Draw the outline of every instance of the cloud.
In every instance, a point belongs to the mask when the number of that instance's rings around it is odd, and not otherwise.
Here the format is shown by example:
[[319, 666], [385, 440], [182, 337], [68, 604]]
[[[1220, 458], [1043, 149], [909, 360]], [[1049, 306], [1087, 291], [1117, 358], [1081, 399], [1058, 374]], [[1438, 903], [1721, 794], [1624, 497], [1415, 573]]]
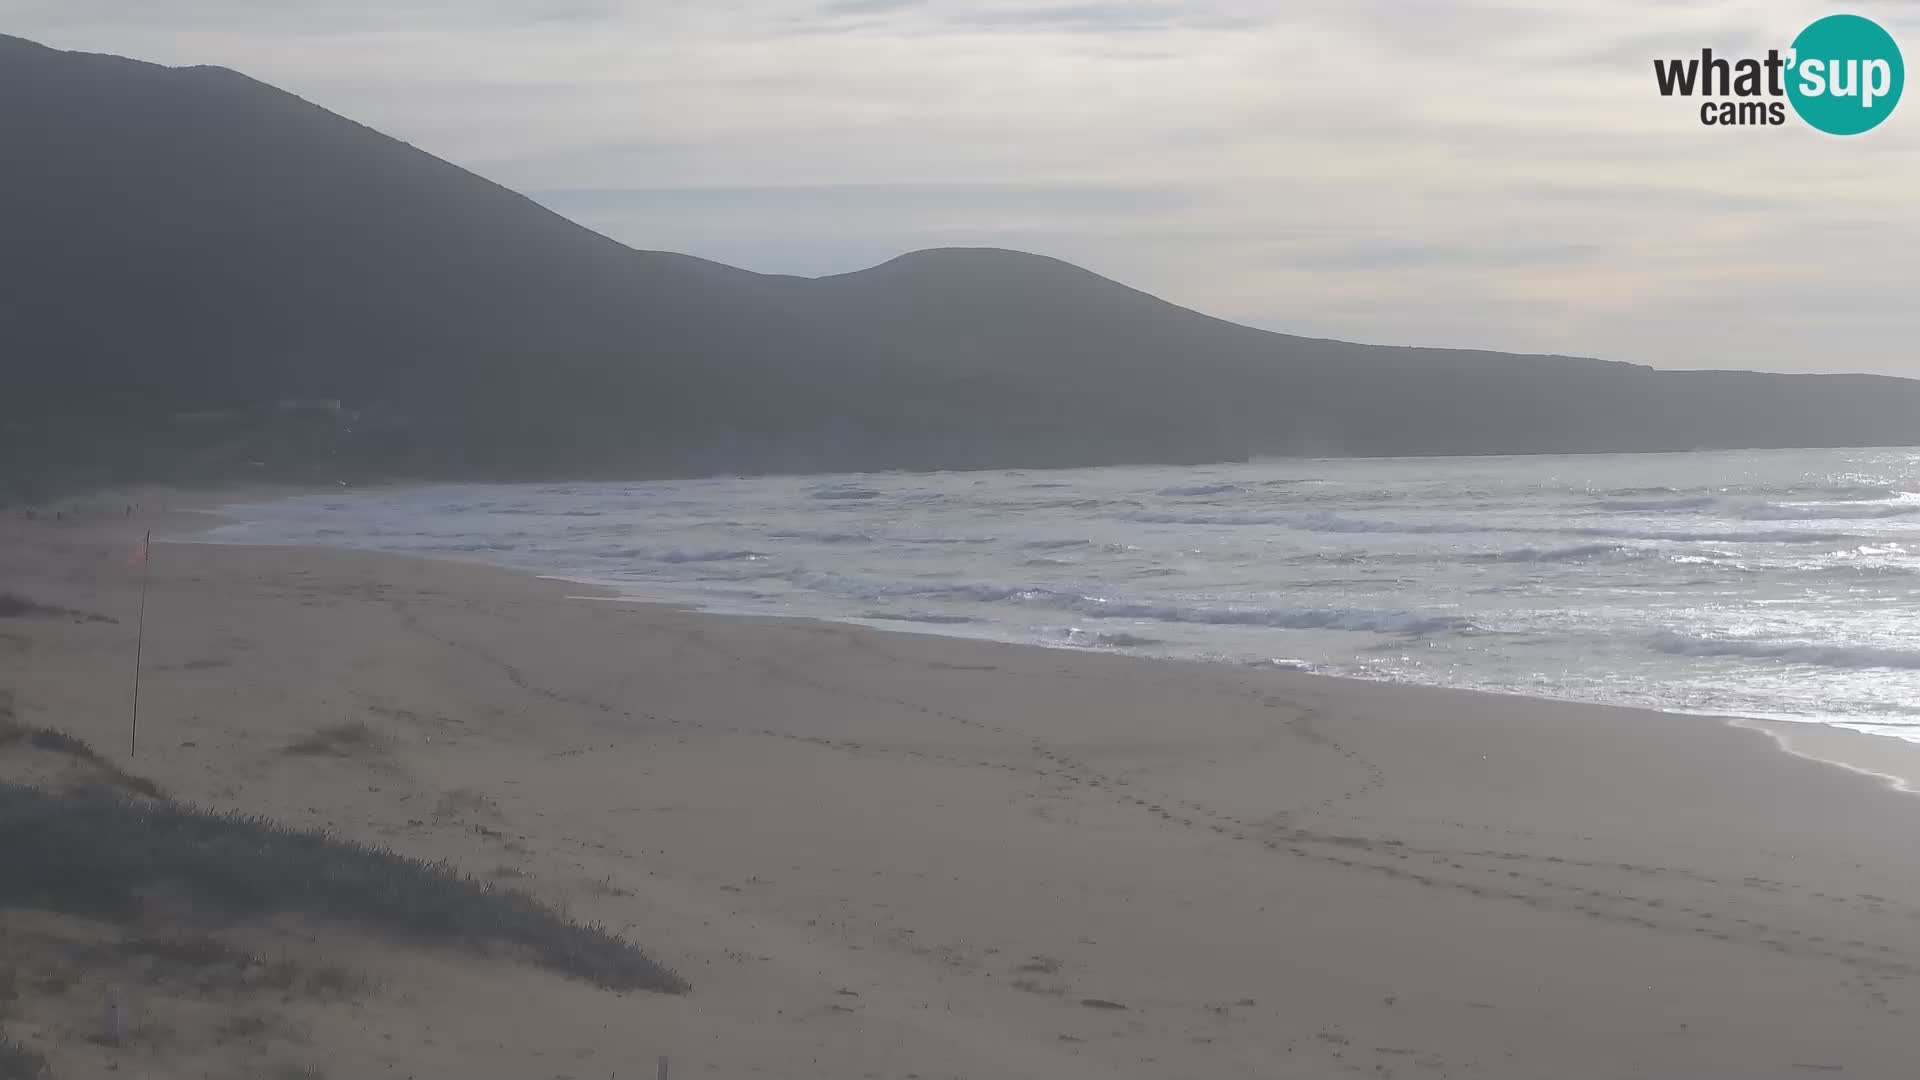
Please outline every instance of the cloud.
[[[1259, 0], [584, 0], [530, 13], [503, 0], [345, 0], [320, 8], [259, 0], [26, 0], [9, 29], [63, 47], [236, 67], [501, 181], [629, 244], [679, 250], [772, 272], [833, 273], [933, 244], [997, 244], [1054, 254], [1201, 310], [1280, 329], [1373, 341], [1574, 352], [1666, 365], [1875, 370], [1920, 375], [1920, 313], [1897, 285], [1917, 279], [1920, 226], [1908, 189], [1920, 169], [1920, 101], [1868, 136], [1839, 141], [1799, 127], [1716, 130], [1698, 124], [1697, 105], [1654, 92], [1651, 60], [1711, 47], [1736, 56], [1780, 45], [1826, 9], [1794, 0], [1569, 5], [1551, 0], [1328, 0], [1280, 6]], [[1920, 4], [1859, 4], [1906, 43], [1920, 43]]]

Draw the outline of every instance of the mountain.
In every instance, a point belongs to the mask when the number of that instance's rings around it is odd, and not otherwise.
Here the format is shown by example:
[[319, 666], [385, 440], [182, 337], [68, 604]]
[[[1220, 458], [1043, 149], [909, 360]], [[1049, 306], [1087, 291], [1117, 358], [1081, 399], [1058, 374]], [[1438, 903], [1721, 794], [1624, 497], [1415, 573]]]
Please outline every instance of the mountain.
[[0, 462], [17, 472], [131, 479], [243, 472], [442, 476], [649, 475], [741, 471], [1028, 466], [1240, 458], [1255, 454], [1499, 453], [1920, 443], [1920, 382], [1876, 377], [1668, 371], [1580, 358], [1368, 346], [1274, 334], [1207, 317], [1050, 258], [989, 249], [921, 251], [857, 273], [814, 279], [761, 275], [673, 253], [635, 250], [584, 229], [497, 185], [291, 95], [222, 68], [169, 68], [113, 57], [59, 51], [0, 35], [0, 376]]
[[704, 401], [717, 418], [723, 398], [741, 426], [774, 424], [754, 408], [816, 405], [805, 366], [832, 359], [857, 372], [859, 351], [831, 327], [763, 299], [755, 275], [678, 255], [635, 251], [581, 228], [494, 184], [275, 89], [218, 68], [171, 69], [109, 57], [57, 52], [15, 39], [0, 39], [0, 144], [10, 148], [0, 176], [0, 347], [17, 424], [83, 418], [86, 437], [122, 430], [171, 444], [200, 442], [210, 430], [168, 424], [167, 417], [250, 410], [285, 399], [335, 398], [355, 406], [379, 403], [408, 422], [409, 437], [390, 449], [426, 468], [556, 465], [630, 452], [646, 460], [682, 447]]

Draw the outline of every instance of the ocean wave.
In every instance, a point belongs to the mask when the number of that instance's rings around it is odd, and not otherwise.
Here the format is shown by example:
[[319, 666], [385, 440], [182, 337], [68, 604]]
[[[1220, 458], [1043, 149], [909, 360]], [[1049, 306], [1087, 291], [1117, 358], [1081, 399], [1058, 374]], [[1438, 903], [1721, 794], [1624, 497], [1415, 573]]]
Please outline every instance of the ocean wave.
[[1287, 562], [1310, 565], [1322, 564], [1345, 565], [1356, 565], [1374, 561], [1376, 556], [1372, 553], [1351, 551], [1315, 551], [1289, 556]]
[[1790, 485], [1780, 491], [1785, 495], [1809, 495], [1825, 501], [1865, 502], [1884, 501], [1916, 494], [1891, 486], [1848, 483], [1833, 484], [1816, 482]]
[[601, 559], [628, 560], [648, 557], [650, 553], [648, 549], [642, 547], [627, 545], [619, 545], [587, 549], [584, 554], [594, 559]]
[[1346, 517], [1332, 512], [1321, 511], [1296, 516], [1288, 523], [1291, 527], [1305, 531], [1335, 533], [1392, 533], [1413, 535], [1478, 533], [1492, 531], [1487, 525], [1462, 522], [1424, 522], [1371, 520]]
[[945, 583], [922, 585], [895, 584], [865, 585], [859, 591], [872, 598], [905, 597], [986, 604], [1010, 604], [1067, 611], [1090, 618], [1231, 626], [1264, 626], [1279, 629], [1323, 629], [1413, 635], [1474, 629], [1470, 621], [1461, 617], [1423, 615], [1401, 611], [1339, 608], [1291, 608], [1233, 604], [1217, 605], [1131, 601], [1033, 586], [974, 583]]
[[808, 540], [819, 543], [836, 544], [873, 543], [874, 537], [870, 534], [859, 532], [812, 530], [792, 530], [767, 533], [768, 538]]
[[[1760, 572], [1739, 559], [1735, 553], [1717, 550], [1671, 554], [1663, 556], [1666, 561], [1680, 566], [1711, 567], [1718, 571], [1745, 574], [1752, 574]], [[1699, 584], [1708, 579], [1690, 579], [1682, 584]]]
[[1365, 589], [1378, 587], [1383, 583], [1378, 579], [1354, 577], [1350, 578], [1333, 577], [1318, 579], [1307, 579], [1290, 583], [1290, 588], [1298, 590], [1308, 590], [1329, 589], [1342, 590]]
[[1029, 584], [955, 584], [951, 581], [940, 584], [900, 584], [896, 582], [842, 582], [830, 580], [824, 583], [833, 592], [848, 592], [877, 599], [892, 596], [917, 596], [926, 600], [947, 600], [968, 603], [1003, 603], [1008, 600], [1043, 601], [1058, 594], [1052, 590]]
[[1318, 669], [1315, 664], [1302, 660], [1282, 657], [1273, 657], [1246, 661], [1244, 666], [1260, 669], [1310, 673]]
[[1709, 657], [1735, 657], [1776, 660], [1784, 662], [1843, 669], [1889, 668], [1894, 669], [1920, 669], [1920, 650], [1860, 645], [1830, 645], [1749, 638], [1702, 638], [1664, 632], [1654, 636], [1651, 645], [1657, 651], [1674, 655]]
[[1112, 505], [1139, 505], [1131, 500], [1113, 500], [1091, 497], [1080, 497], [1076, 498], [1057, 498], [1029, 500], [1000, 504], [1017, 510], [1054, 509], [1093, 510]]
[[1763, 503], [1742, 507], [1734, 511], [1735, 516], [1751, 520], [1867, 520], [1897, 518], [1920, 514], [1920, 503], [1911, 502], [1892, 505], [1876, 506], [1842, 503], [1838, 505], [1798, 503]]
[[1171, 497], [1190, 497], [1234, 493], [1244, 493], [1244, 488], [1237, 484], [1221, 482], [1171, 486], [1157, 490], [1155, 495]]
[[1074, 547], [1079, 547], [1091, 545], [1093, 541], [1086, 539], [1047, 539], [1022, 542], [1019, 547], [1026, 549], [1043, 550], [1053, 550]]
[[883, 497], [884, 493], [875, 489], [855, 487], [818, 488], [811, 492], [811, 497], [817, 500], [840, 501], [864, 501]]
[[1202, 512], [1136, 511], [1118, 515], [1124, 520], [1140, 523], [1190, 525], [1268, 525], [1284, 523], [1289, 515], [1274, 513], [1233, 512], [1212, 513]]
[[1326, 511], [1299, 513], [1139, 511], [1120, 515], [1125, 520], [1146, 523], [1205, 525], [1275, 525], [1309, 532], [1350, 533], [1445, 534], [1484, 532], [1489, 531], [1489, 526], [1457, 522], [1423, 522], [1367, 520], [1348, 517]]
[[978, 622], [979, 620], [965, 616], [928, 613], [902, 613], [868, 612], [860, 617], [872, 620], [921, 623], [936, 625], [953, 625]]
[[570, 517], [582, 517], [586, 518], [606, 516], [607, 511], [584, 509], [554, 509], [540, 505], [516, 506], [504, 506], [488, 502], [479, 502], [466, 504], [448, 504], [435, 507], [436, 512], [447, 513], [479, 512], [499, 516], [533, 516], [543, 518]]
[[1827, 557], [1838, 559], [1883, 558], [1897, 557], [1909, 554], [1910, 549], [1906, 545], [1899, 543], [1884, 543], [1880, 544], [1865, 544], [1852, 548], [1830, 552]]
[[1269, 627], [1279, 629], [1322, 629], [1424, 636], [1431, 633], [1472, 629], [1470, 621], [1456, 616], [1424, 616], [1405, 612], [1356, 609], [1314, 609], [1138, 603], [1083, 596], [1060, 599], [1055, 593], [1055, 603], [1089, 618], [1125, 618], [1171, 623]]
[[770, 558], [763, 553], [741, 549], [698, 550], [673, 549], [654, 556], [657, 561], [669, 563], [690, 563], [757, 560]]
[[1601, 512], [1631, 511], [1645, 512], [1652, 511], [1676, 511], [1704, 509], [1719, 502], [1719, 497], [1710, 495], [1673, 498], [1635, 499], [1613, 498], [1600, 500], [1597, 505]]
[[1548, 549], [1529, 547], [1493, 553], [1480, 553], [1470, 556], [1470, 561], [1481, 562], [1515, 563], [1566, 562], [1595, 560], [1609, 557], [1630, 558], [1642, 558], [1652, 554], [1617, 543], [1600, 542]]
[[1708, 531], [1629, 529], [1591, 527], [1554, 530], [1563, 534], [1592, 537], [1684, 542], [1752, 543], [1826, 543], [1858, 539], [1854, 534], [1841, 532], [1785, 530], [1730, 531], [1724, 530]]
[[1069, 628], [1062, 637], [1065, 644], [1087, 647], [1101, 647], [1122, 648], [1154, 646], [1165, 642], [1161, 639], [1121, 632], [1102, 632], [1076, 628]]

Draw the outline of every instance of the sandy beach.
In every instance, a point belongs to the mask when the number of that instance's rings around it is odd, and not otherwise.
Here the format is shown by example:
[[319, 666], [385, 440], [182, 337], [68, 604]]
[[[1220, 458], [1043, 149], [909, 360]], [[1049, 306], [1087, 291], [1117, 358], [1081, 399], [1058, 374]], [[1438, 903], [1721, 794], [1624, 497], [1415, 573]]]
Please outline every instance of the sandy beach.
[[[357, 1002], [293, 1004], [332, 1077], [651, 1077], [665, 1055], [675, 1077], [996, 1078], [1909, 1076], [1920, 996], [1920, 800], [1887, 778], [1920, 778], [1917, 749], [1873, 736], [893, 633], [830, 624], [706, 615], [596, 596], [587, 588], [475, 566], [346, 552], [176, 542], [153, 548], [138, 753], [130, 766], [186, 801], [325, 828], [526, 888], [636, 941], [693, 983], [691, 994], [611, 993], [529, 967], [343, 937], [337, 947], [378, 979]], [[23, 717], [124, 752], [139, 576], [125, 561], [143, 529], [186, 539], [207, 499], [148, 495], [132, 519], [113, 506], [0, 525], [0, 587], [117, 620], [0, 619], [0, 677]], [[287, 754], [295, 741], [355, 721], [378, 737], [337, 754]]]

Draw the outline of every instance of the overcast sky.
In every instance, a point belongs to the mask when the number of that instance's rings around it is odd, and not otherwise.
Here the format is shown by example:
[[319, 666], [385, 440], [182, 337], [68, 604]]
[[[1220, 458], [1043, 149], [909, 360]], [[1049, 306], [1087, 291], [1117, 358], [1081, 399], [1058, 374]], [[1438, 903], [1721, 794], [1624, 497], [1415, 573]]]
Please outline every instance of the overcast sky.
[[1650, 61], [1712, 48], [1739, 57], [1786, 45], [1811, 19], [1843, 9], [1876, 18], [1920, 63], [1920, 0], [1827, 6], [1799, 3], [1175, 0], [566, 0], [542, 5], [491, 0], [0, 0], [0, 29], [58, 47], [237, 68], [481, 173], [632, 246], [678, 250], [768, 272], [835, 274], [931, 245], [994, 245], [1054, 255], [1208, 313], [1288, 332], [1375, 342], [1576, 353], [1666, 366], [1920, 372], [1920, 91], [1874, 133], [1840, 140], [1803, 127], [1703, 128], [1691, 103], [1657, 96]]

